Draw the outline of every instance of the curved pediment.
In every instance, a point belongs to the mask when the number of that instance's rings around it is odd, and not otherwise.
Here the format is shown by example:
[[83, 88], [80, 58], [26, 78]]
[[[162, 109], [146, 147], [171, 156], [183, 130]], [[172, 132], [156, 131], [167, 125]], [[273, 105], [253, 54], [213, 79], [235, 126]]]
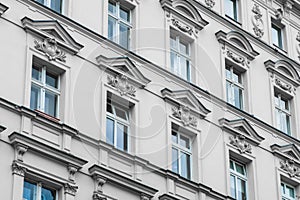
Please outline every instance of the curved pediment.
[[219, 121], [219, 122], [223, 129], [224, 129], [236, 136], [240, 136], [241, 135], [244, 137], [250, 142], [256, 145], [257, 145], [265, 139], [257, 133], [254, 129], [249, 123], [246, 119], [240, 119], [230, 120], [223, 118], [222, 117]]
[[227, 33], [223, 32], [225, 31], [220, 30], [215, 34], [219, 42], [238, 52], [249, 59], [249, 60], [253, 60], [255, 57], [259, 55], [260, 54], [256, 51], [255, 50], [249, 41], [245, 36], [240, 33], [236, 31], [231, 31]]
[[25, 31], [30, 32], [36, 35], [37, 35], [43, 39], [48, 39], [53, 40], [61, 47], [73, 54], [80, 52], [78, 51], [84, 47], [80, 44], [76, 42], [72, 36], [68, 33], [58, 21], [54, 20], [33, 20], [27, 17], [24, 17], [21, 21], [25, 30]]

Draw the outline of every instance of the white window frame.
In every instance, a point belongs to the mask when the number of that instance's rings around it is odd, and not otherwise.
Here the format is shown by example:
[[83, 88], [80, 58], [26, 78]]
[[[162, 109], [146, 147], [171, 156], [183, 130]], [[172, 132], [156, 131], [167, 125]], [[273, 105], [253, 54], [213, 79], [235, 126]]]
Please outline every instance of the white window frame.
[[[235, 20], [233, 21], [239, 22], [239, 2], [240, 4], [239, 0], [225, 0], [224, 5], [224, 9], [225, 15], [229, 17], [229, 18]], [[235, 7], [232, 8], [233, 12], [234, 13], [228, 13], [226, 7], [228, 3], [228, 1], [232, 1], [236, 3], [234, 3]], [[234, 16], [231, 16], [232, 15]]]
[[[47, 66], [44, 65], [40, 67], [41, 66], [36, 66], [33, 62], [32, 71], [34, 67], [34, 66], [39, 69], [40, 69], [41, 76], [41, 80], [39, 81], [34, 79], [31, 73], [31, 87], [34, 85], [34, 86], [39, 88], [40, 90], [40, 96], [37, 100], [38, 105], [37, 106], [37, 110], [42, 111], [40, 112], [45, 112], [45, 99], [46, 91], [50, 91], [48, 92], [55, 94], [53, 95], [57, 95], [56, 110], [56, 115], [52, 117], [54, 117], [58, 118], [59, 117], [60, 93], [61, 95], [60, 84], [60, 79], [61, 79], [60, 75], [57, 75], [57, 88], [52, 87], [47, 85], [46, 82], [46, 78]], [[31, 100], [31, 96], [30, 94], [30, 98]], [[31, 92], [31, 88], [30, 89]]]
[[[242, 93], [242, 96], [240, 100], [241, 103], [240, 108], [238, 107], [236, 107], [240, 109], [243, 110], [244, 108], [244, 85], [243, 87], [244, 80], [243, 73], [241, 72], [236, 73], [233, 71], [236, 71], [234, 66], [232, 65], [226, 64], [225, 70], [226, 88], [226, 99], [228, 103], [234, 106], [235, 106], [234, 92], [234, 88], [238, 88], [241, 89]], [[230, 76], [233, 77], [233, 74], [235, 74], [239, 76], [241, 80], [241, 83], [238, 83], [233, 80], [234, 79], [229, 79], [227, 76], [227, 70], [228, 68], [230, 72]], [[230, 87], [230, 94], [227, 94], [228, 89], [227, 87], [227, 83], [229, 83]]]
[[[281, 26], [272, 21], [271, 24], [271, 37], [272, 45], [281, 49], [284, 50], [284, 27], [282, 24]], [[276, 39], [279, 44], [275, 44], [274, 41], [275, 38], [273, 38], [273, 29], [277, 30], [278, 36]]]
[[[233, 162], [234, 169], [230, 169], [232, 168], [229, 166], [230, 172], [230, 180], [231, 180], [231, 176], [234, 176], [235, 180], [235, 188], [238, 188], [237, 180], [240, 179], [244, 181], [245, 181], [245, 186], [246, 198], [245, 200], [249, 199], [248, 198], [248, 186], [247, 173], [247, 169], [245, 164], [238, 162], [232, 159], [230, 159], [230, 162]], [[245, 175], [243, 175], [237, 172], [235, 168], [236, 167], [236, 163], [242, 166], [243, 166], [245, 173]], [[238, 196], [237, 189], [235, 190], [235, 194], [236, 198]], [[231, 181], [230, 182], [230, 189], [231, 187]], [[230, 166], [230, 163], [229, 164]], [[231, 193], [230, 194], [231, 196]]]
[[[170, 36], [169, 41], [170, 39], [170, 66], [172, 73], [190, 82], [191, 80], [191, 57], [191, 43], [183, 39], [183, 37], [178, 35], [176, 37], [175, 35], [171, 33]], [[181, 66], [180, 59], [182, 57], [184, 58], [189, 62], [188, 69], [183, 69]], [[183, 54], [180, 50], [180, 44], [183, 44], [187, 46], [187, 50], [188, 52], [187, 54]], [[177, 59], [176, 58], [177, 62], [173, 64], [176, 66], [174, 66], [171, 65], [172, 61], [171, 57], [171, 53], [173, 53], [176, 55]], [[174, 47], [172, 47], [171, 42], [172, 38], [173, 40], [175, 39], [176, 46]], [[182, 70], [186, 70], [187, 76], [188, 77], [183, 77], [183, 75]]]
[[[47, 188], [47, 185], [42, 183], [42, 182], [29, 181], [25, 179], [24, 182], [24, 183], [27, 182], [31, 184], [36, 185], [36, 190], [37, 188], [35, 200], [41, 200], [42, 188]], [[57, 189], [49, 187], [53, 190], [55, 190], [55, 200], [58, 200], [58, 196], [59, 194]], [[23, 186], [23, 192], [24, 194], [24, 184]], [[23, 194], [22, 195], [22, 199], [24, 199], [23, 196]]]
[[[281, 199], [284, 200], [296, 200], [296, 191], [295, 187], [294, 187], [290, 185], [285, 183], [286, 182], [281, 182], [280, 188], [281, 190]], [[283, 186], [285, 190], [287, 186], [288, 187], [292, 189], [293, 189], [295, 197], [294, 198], [287, 195], [288, 194], [283, 194], [282, 191], [283, 193], [282, 189], [282, 185]]]
[[[127, 44], [128, 42], [128, 46], [123, 48], [130, 49], [131, 37], [130, 31], [131, 31], [133, 26], [132, 25], [132, 10], [130, 9], [126, 9], [124, 10], [128, 10], [129, 14], [129, 22], [125, 20], [123, 20], [120, 16], [120, 11], [121, 7], [123, 7], [121, 3], [119, 1], [115, 2], [108, 1], [108, 7], [109, 5], [114, 3], [116, 7], [116, 15], [115, 15], [108, 10], [108, 19], [109, 21], [109, 17], [111, 17], [116, 20], [116, 35], [113, 35], [112, 38], [109, 38], [109, 34], [108, 37], [109, 39], [118, 44], [121, 45], [120, 42], [120, 24], [122, 23], [128, 27], [129, 27], [128, 39]], [[108, 27], [109, 29], [109, 24]], [[108, 21], [106, 22], [108, 23]]]
[[[129, 139], [130, 133], [130, 108], [123, 108], [112, 101], [110, 103], [106, 102], [106, 108], [108, 103], [109, 104], [110, 104], [112, 108], [112, 111], [113, 113], [106, 111], [106, 122], [108, 117], [110, 119], [113, 121], [114, 121], [114, 136], [113, 134], [114, 140], [112, 145], [116, 148], [123, 151], [128, 152], [130, 151], [130, 137]], [[123, 125], [126, 126], [127, 126], [127, 150], [122, 149], [117, 146], [117, 125], [118, 123]], [[127, 120], [125, 120], [117, 116], [116, 111], [116, 107], [121, 110], [124, 111], [126, 116]], [[107, 128], [106, 130], [106, 136], [107, 138]], [[108, 142], [108, 139], [106, 138], [106, 142]]]
[[[44, 0], [44, 4], [43, 5], [49, 8], [50, 8], [50, 9], [55, 11], [51, 6], [51, 2], [54, 0]], [[61, 8], [60, 12], [58, 13], [62, 14], [63, 10], [63, 0], [60, 0]], [[39, 3], [37, 0], [34, 1], [37, 1]]]
[[[280, 93], [276, 93], [275, 91], [274, 96], [275, 114], [276, 121], [276, 125], [278, 129], [289, 135], [291, 135], [291, 118], [292, 120], [291, 113], [291, 100], [286, 98], [282, 98], [283, 95]], [[284, 124], [282, 120], [283, 120], [282, 115], [286, 116], [284, 117], [288, 116], [289, 120], [289, 126], [287, 127], [287, 131], [286, 133], [283, 127], [283, 123]], [[288, 110], [287, 110], [283, 107], [281, 107], [280, 102], [282, 99], [288, 103]], [[279, 113], [280, 117], [280, 124], [277, 122], [279, 122], [277, 112]], [[276, 105], [276, 98], [278, 98], [279, 105]], [[287, 120], [286, 123], [287, 125]]]
[[[177, 134], [177, 143], [174, 143], [173, 139], [171, 138], [172, 142], [172, 149], [171, 153], [175, 148], [178, 152], [178, 159], [177, 157], [178, 164], [177, 169], [178, 167], [178, 172], [174, 172], [177, 173], [185, 178], [190, 179], [192, 178], [192, 147], [191, 138], [185, 134], [178, 132], [180, 131], [174, 130], [172, 127], [172, 132], [171, 136], [172, 138], [173, 136], [173, 132]], [[182, 172], [181, 165], [181, 153], [187, 154], [189, 156], [190, 160], [190, 169], [189, 173], [190, 177], [184, 177]], [[182, 136], [188, 139], [189, 140], [189, 144], [188, 144], [190, 148], [189, 149], [180, 145], [180, 137]], [[173, 156], [172, 154], [172, 168], [173, 166]], [[174, 173], [173, 169], [172, 170]], [[188, 172], [187, 173], [188, 175]]]

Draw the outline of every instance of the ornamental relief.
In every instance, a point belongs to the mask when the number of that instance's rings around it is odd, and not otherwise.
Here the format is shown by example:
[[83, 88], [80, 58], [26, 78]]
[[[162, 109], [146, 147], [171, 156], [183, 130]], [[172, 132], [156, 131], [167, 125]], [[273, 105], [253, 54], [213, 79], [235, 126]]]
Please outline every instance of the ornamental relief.
[[245, 63], [246, 59], [244, 57], [240, 56], [229, 50], [227, 50], [226, 54], [228, 58], [230, 58], [235, 62], [239, 64], [245, 65]]
[[205, 4], [206, 4], [209, 9], [210, 7], [210, 9], [214, 7], [215, 3], [215, 0], [205, 0]]
[[300, 31], [299, 31], [296, 37], [296, 48], [298, 55], [299, 61], [300, 59]]
[[287, 172], [288, 174], [291, 178], [295, 177], [300, 178], [300, 168], [296, 166], [294, 161], [290, 159], [291, 160], [280, 161], [280, 168]]
[[236, 136], [231, 136], [229, 137], [230, 143], [231, 144], [237, 148], [241, 154], [248, 152], [246, 153], [252, 153], [252, 148], [250, 144], [246, 142], [245, 138], [246, 137], [242, 135], [238, 135]]
[[55, 60], [59, 60], [63, 62], [65, 62], [66, 57], [65, 52], [58, 48], [58, 46], [56, 40], [53, 38], [47, 38], [42, 41], [39, 41], [35, 40], [35, 48], [40, 51], [42, 52], [48, 57], [49, 61]]
[[115, 77], [108, 75], [107, 78], [108, 84], [116, 88], [120, 94], [121, 96], [126, 95], [135, 96], [136, 88], [128, 83], [128, 79], [125, 75], [121, 74], [119, 74], [119, 75]]
[[182, 104], [179, 108], [177, 107], [172, 107], [172, 115], [182, 121], [183, 125], [186, 126], [190, 126], [188, 125], [195, 127], [197, 126], [197, 121], [196, 117], [192, 116], [190, 109], [188, 106], [182, 106]]
[[276, 78], [275, 79], [275, 84], [282, 89], [286, 91], [291, 92], [293, 91], [293, 86], [289, 84], [285, 83], [282, 81]]
[[194, 31], [193, 32], [193, 28], [187, 25], [186, 25], [178, 20], [173, 18], [174, 19], [171, 19], [173, 25], [179, 29], [180, 30], [184, 32], [190, 34], [188, 35], [192, 35]]
[[264, 23], [262, 19], [262, 14], [260, 8], [257, 4], [254, 4], [254, 5], [252, 9], [253, 14], [252, 17], [252, 23], [254, 27], [253, 28], [254, 34], [259, 38], [261, 38], [264, 34]]

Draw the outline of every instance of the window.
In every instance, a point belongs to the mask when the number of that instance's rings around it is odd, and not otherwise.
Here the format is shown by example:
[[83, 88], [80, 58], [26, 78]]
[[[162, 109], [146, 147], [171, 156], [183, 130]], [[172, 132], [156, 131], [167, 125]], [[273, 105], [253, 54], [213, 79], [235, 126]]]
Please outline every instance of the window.
[[185, 178], [190, 179], [191, 179], [191, 154], [192, 156], [191, 149], [191, 143], [189, 138], [183, 135], [177, 131], [173, 130], [172, 133], [172, 171], [179, 174], [180, 175]]
[[188, 81], [192, 80], [191, 79], [191, 67], [190, 44], [182, 39], [183, 38], [179, 36], [175, 36], [171, 35], [170, 40], [170, 55], [171, 67], [171, 71], [178, 76]]
[[285, 183], [281, 182], [281, 190], [282, 200], [296, 200], [295, 188]]
[[52, 71], [46, 66], [34, 63], [32, 69], [31, 89], [30, 104], [30, 108], [34, 110], [38, 110], [54, 117], [58, 117], [60, 89], [60, 78], [58, 74], [53, 71]]
[[23, 193], [23, 200], [56, 200], [58, 199], [58, 195], [57, 190], [49, 188], [45, 186], [41, 183], [35, 183], [24, 180]]
[[130, 41], [130, 31], [132, 27], [131, 22], [131, 14], [130, 10], [124, 7], [118, 2], [114, 3], [115, 2], [109, 2], [108, 9], [108, 38], [113, 41], [117, 43], [123, 47], [127, 49], [129, 49]]
[[246, 169], [245, 165], [242, 164], [232, 160], [230, 160], [230, 183], [231, 197], [237, 200], [247, 200], [247, 176]]
[[129, 120], [129, 111], [128, 107], [124, 107], [124, 103], [123, 105], [113, 102], [111, 98], [111, 93], [109, 93], [109, 96], [107, 100], [107, 105], [106, 112], [107, 110], [106, 123], [106, 142], [113, 145], [118, 149], [125, 151], [129, 151], [129, 129], [130, 125]]
[[276, 124], [278, 129], [289, 135], [291, 135], [291, 117], [290, 104], [290, 100], [283, 96], [281, 93], [275, 92], [275, 108]]
[[44, 5], [50, 8], [56, 12], [61, 13], [62, 13], [62, 0], [34, 0], [37, 1], [39, 3]]
[[280, 48], [281, 49], [283, 49], [283, 28], [282, 28], [274, 23], [273, 22], [271, 26], [272, 32], [272, 41], [273, 45], [274, 45]]
[[238, 0], [225, 0], [225, 12], [226, 16], [227, 16], [235, 20], [236, 21], [238, 21]]
[[227, 102], [231, 104], [240, 109], [243, 109], [243, 90], [244, 92], [242, 76], [241, 72], [238, 72], [233, 66], [229, 66], [227, 63], [226, 68], [226, 88]]

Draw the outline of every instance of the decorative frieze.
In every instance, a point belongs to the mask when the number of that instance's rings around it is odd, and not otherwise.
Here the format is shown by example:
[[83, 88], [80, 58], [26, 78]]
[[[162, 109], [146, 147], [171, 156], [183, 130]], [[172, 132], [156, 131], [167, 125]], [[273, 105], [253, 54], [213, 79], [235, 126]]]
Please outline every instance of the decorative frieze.
[[245, 63], [245, 58], [240, 56], [239, 56], [231, 51], [229, 50], [227, 50], [227, 57], [231, 58], [232, 60], [240, 64], [244, 65]]
[[211, 9], [212, 8], [213, 8], [215, 4], [215, 0], [205, 0], [205, 3], [207, 7]]
[[262, 19], [262, 13], [258, 5], [256, 4], [255, 3], [252, 9], [253, 14], [252, 19], [252, 23], [254, 27], [253, 28], [254, 34], [259, 38], [261, 38], [264, 34], [264, 23]]
[[280, 161], [280, 168], [287, 172], [288, 174], [291, 178], [295, 177], [300, 178], [300, 168], [296, 166], [294, 161], [290, 159], [291, 160]]
[[230, 145], [231, 144], [237, 148], [240, 152], [242, 154], [247, 152], [248, 153], [252, 153], [252, 148], [250, 144], [246, 142], [245, 136], [241, 135], [236, 135], [238, 136], [231, 136], [229, 137], [230, 141]]
[[25, 167], [19, 165], [18, 163], [14, 162], [13, 161], [12, 168], [12, 174], [16, 174], [17, 175], [22, 176], [24, 177], [27, 170]]
[[78, 189], [78, 186], [69, 184], [70, 183], [66, 183], [64, 186], [64, 193], [67, 194], [74, 196], [75, 196]]
[[285, 83], [282, 81], [276, 78], [275, 80], [275, 84], [282, 89], [289, 92], [292, 92], [293, 87], [292, 86], [292, 85]]
[[178, 20], [173, 18], [174, 19], [171, 19], [173, 25], [179, 29], [180, 30], [184, 32], [189, 34], [190, 35], [194, 34], [193, 33], [193, 28], [187, 25], [186, 25]]
[[65, 62], [66, 57], [65, 52], [60, 49], [59, 48], [55, 39], [53, 38], [47, 38], [42, 41], [39, 41], [35, 40], [35, 48], [40, 51], [44, 53], [48, 58], [50, 61], [55, 60], [59, 60], [63, 62]]
[[121, 74], [115, 77], [109, 75], [107, 76], [108, 84], [116, 88], [119, 92], [121, 96], [126, 95], [128, 95], [135, 96], [136, 88], [128, 83], [128, 79], [125, 75]]
[[197, 125], [197, 121], [196, 117], [192, 116], [191, 112], [189, 107], [185, 106], [180, 106], [179, 108], [177, 107], [172, 107], [172, 111], [173, 111], [172, 115], [182, 121], [182, 122], [184, 126], [188, 126], [190, 125], [194, 127], [198, 126]]

